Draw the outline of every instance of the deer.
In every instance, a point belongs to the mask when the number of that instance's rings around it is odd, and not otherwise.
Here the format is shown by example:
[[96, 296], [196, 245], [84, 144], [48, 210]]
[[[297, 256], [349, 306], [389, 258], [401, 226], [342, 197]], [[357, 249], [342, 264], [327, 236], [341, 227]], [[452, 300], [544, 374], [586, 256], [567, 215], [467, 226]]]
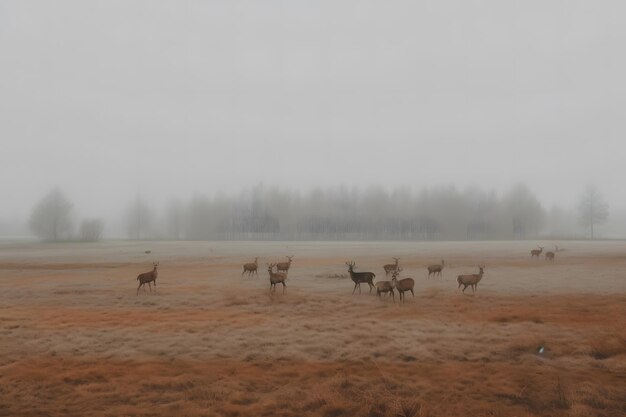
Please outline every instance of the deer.
[[347, 261], [346, 264], [348, 267], [348, 271], [352, 280], [355, 284], [352, 295], [356, 290], [358, 286], [359, 290], [359, 293], [361, 293], [361, 289], [360, 284], [363, 283], [368, 283], [370, 290], [370, 294], [374, 287], [373, 280], [375, 278], [375, 274], [371, 272], [354, 272], [355, 263], [353, 261], [349, 263]]
[[464, 287], [462, 291], [464, 292], [467, 287], [471, 285], [473, 292], [475, 292], [478, 284], [482, 278], [484, 273], [484, 266], [479, 266], [480, 272], [477, 274], [463, 275], [459, 275], [457, 279], [458, 285], [457, 292], [463, 284]]
[[398, 268], [399, 269], [392, 274], [392, 283], [394, 287], [399, 293], [400, 302], [404, 303], [405, 299], [404, 292], [409, 290], [414, 298], [414, 286], [415, 282], [413, 278], [405, 278], [398, 281], [397, 279], [402, 269]]
[[137, 295], [138, 297], [138, 292], [141, 287], [144, 286], [144, 292], [145, 290], [145, 283], [149, 284], [150, 291], [152, 291], [151, 282], [154, 282], [155, 289], [156, 291], [156, 281], [158, 274], [157, 268], [159, 264], [158, 262], [153, 263], [153, 270], [149, 272], [142, 273], [137, 276], [137, 280], [139, 281], [139, 285], [137, 289]]
[[555, 245], [555, 250], [546, 252], [545, 257], [545, 259], [550, 261], [554, 261], [556, 251], [557, 252], [559, 252], [559, 249], [557, 245]]
[[377, 295], [381, 300], [381, 294], [383, 293], [389, 293], [392, 295], [393, 301], [395, 304], [394, 286], [392, 281], [379, 281], [375, 284]]
[[248, 276], [253, 275], [251, 274], [255, 273], [258, 279], [258, 270], [257, 272], [258, 266], [258, 257], [255, 257], [253, 263], [247, 263], [243, 265], [243, 271], [241, 275], [243, 277], [244, 273], [248, 273]]
[[288, 262], [276, 263], [277, 271], [278, 272], [284, 271], [286, 274], [289, 271], [293, 256], [287, 256], [288, 260]]
[[427, 267], [428, 271], [428, 278], [430, 278], [431, 274], [435, 276], [436, 277], [437, 275], [441, 276], [443, 268], [444, 268], [444, 260], [441, 260], [441, 264], [436, 264], [430, 265]]
[[538, 259], [539, 257], [543, 251], [544, 247], [539, 246], [538, 245], [539, 249], [534, 249], [530, 251], [531, 255], [531, 257], [535, 257], [535, 255]]
[[280, 272], [273, 273], [273, 267], [277, 265], [273, 263], [268, 265], [268, 269], [270, 282], [270, 293], [275, 292], [276, 284], [282, 283], [283, 287], [283, 294], [284, 294], [286, 286], [285, 280], [287, 279], [287, 274]]
[[395, 260], [395, 264], [387, 264], [383, 266], [385, 273], [386, 277], [387, 276], [398, 269], [399, 259], [394, 257], [393, 259]]

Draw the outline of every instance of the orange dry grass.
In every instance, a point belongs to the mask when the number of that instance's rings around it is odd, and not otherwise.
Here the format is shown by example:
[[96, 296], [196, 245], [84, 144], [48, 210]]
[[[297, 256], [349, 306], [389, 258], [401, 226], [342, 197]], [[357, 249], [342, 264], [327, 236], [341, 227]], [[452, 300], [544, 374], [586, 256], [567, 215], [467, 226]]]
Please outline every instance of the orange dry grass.
[[[136, 275], [151, 265], [138, 244], [108, 243], [94, 246], [35, 246], [0, 253], [0, 416], [381, 416], [620, 416], [626, 414], [626, 325], [626, 291], [621, 273], [626, 264], [622, 246], [575, 245], [580, 252], [570, 258], [565, 251], [554, 264], [530, 260], [517, 244], [450, 244], [424, 256], [411, 255], [415, 244], [290, 244], [289, 252], [296, 255], [285, 294], [269, 295], [267, 277], [240, 279], [240, 262], [261, 254], [260, 262], [280, 257], [281, 243], [211, 244], [212, 258], [201, 253], [208, 243], [152, 244], [162, 264], [157, 292], [135, 295]], [[383, 262], [392, 254], [400, 257], [406, 275], [416, 278], [416, 296], [403, 305], [364, 294], [351, 296], [352, 281], [342, 278], [345, 260], [356, 259], [361, 270], [373, 270], [381, 279]], [[454, 276], [473, 270], [472, 258], [488, 265], [476, 295], [457, 293]], [[443, 256], [449, 262], [443, 279], [428, 280], [424, 266]]]

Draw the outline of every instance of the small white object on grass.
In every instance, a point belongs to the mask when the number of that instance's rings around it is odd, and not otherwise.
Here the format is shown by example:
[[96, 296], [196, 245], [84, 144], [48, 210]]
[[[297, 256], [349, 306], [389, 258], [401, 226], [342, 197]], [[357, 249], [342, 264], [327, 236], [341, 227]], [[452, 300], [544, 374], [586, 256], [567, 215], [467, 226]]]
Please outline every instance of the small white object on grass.
[[543, 354], [544, 352], [544, 346], [540, 346], [540, 348], [539, 348], [537, 353], [539, 354]]

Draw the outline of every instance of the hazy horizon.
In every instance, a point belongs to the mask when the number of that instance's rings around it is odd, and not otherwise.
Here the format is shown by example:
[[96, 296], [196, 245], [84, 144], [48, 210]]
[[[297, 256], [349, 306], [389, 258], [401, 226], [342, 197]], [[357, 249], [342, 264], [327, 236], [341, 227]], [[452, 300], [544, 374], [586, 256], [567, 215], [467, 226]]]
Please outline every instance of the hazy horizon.
[[623, 191], [625, 142], [626, 58], [620, 51], [626, 43], [626, 30], [622, 23], [625, 2], [481, 2], [451, 1], [428, 4], [408, 2], [244, 2], [154, 1], [150, 2], [8, 1], [0, 3], [0, 178], [3, 201], [0, 219], [27, 221], [34, 204], [54, 186], [63, 189], [81, 216], [113, 218], [139, 193], [160, 207], [173, 198], [184, 200], [196, 194], [237, 194], [260, 183], [294, 191], [341, 186], [365, 188], [369, 186], [422, 188], [453, 186], [462, 189], [474, 186], [503, 193], [519, 182], [527, 185], [547, 210], [556, 205], [572, 210], [587, 184], [596, 184], [616, 214], [626, 210], [626, 195]]

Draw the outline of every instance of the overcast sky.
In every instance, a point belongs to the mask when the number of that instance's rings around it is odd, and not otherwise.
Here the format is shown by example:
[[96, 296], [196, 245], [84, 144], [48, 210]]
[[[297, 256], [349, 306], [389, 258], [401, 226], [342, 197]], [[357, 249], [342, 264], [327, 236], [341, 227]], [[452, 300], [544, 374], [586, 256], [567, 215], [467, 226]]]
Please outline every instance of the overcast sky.
[[173, 1], [53, 1], [0, 0], [0, 216], [27, 216], [34, 202], [55, 185], [63, 188], [83, 214], [103, 215], [128, 202], [138, 191], [152, 199], [189, 198], [193, 193], [238, 190], [261, 183], [291, 188], [336, 185], [429, 186], [455, 184], [461, 188], [474, 184], [501, 191], [522, 180], [547, 204], [573, 205], [586, 183], [597, 183], [613, 207], [626, 205], [626, 33], [624, 1], [401, 1]]

